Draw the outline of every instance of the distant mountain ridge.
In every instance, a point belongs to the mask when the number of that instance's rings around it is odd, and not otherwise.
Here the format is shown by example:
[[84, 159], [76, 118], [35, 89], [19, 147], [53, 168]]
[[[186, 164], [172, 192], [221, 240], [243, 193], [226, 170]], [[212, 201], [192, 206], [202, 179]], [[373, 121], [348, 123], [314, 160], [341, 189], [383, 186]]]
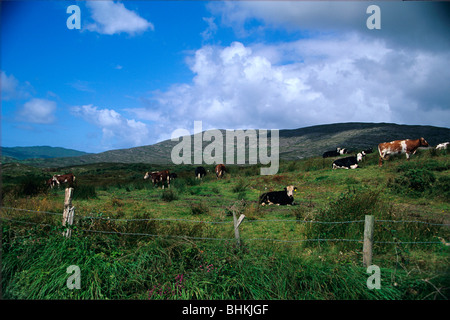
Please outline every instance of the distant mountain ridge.
[[[431, 146], [450, 140], [450, 129], [441, 127], [410, 125], [402, 125], [387, 123], [355, 123], [343, 123], [319, 125], [296, 129], [287, 129], [279, 130], [279, 152], [281, 160], [293, 160], [315, 156], [320, 156], [326, 151], [341, 147], [356, 151], [372, 147], [376, 150], [376, 146], [380, 143], [400, 139], [416, 139], [423, 136]], [[112, 150], [95, 154], [86, 154], [77, 156], [42, 159], [28, 159], [21, 162], [38, 167], [61, 167], [103, 162], [124, 163], [171, 164], [171, 154], [173, 147], [179, 143], [178, 141], [165, 140], [156, 144], [125, 149]], [[210, 142], [203, 142], [203, 148], [212, 143]], [[225, 130], [220, 130], [223, 134], [225, 145]], [[226, 156], [224, 147], [224, 162]], [[195, 140], [191, 134], [191, 141]], [[248, 142], [246, 147], [248, 151]]]
[[88, 153], [81, 151], [59, 147], [41, 146], [33, 146], [29, 147], [1, 147], [1, 155], [5, 157], [13, 158], [18, 160], [22, 160], [36, 158], [40, 158], [44, 159], [62, 157], [73, 157], [80, 156], [88, 154]]

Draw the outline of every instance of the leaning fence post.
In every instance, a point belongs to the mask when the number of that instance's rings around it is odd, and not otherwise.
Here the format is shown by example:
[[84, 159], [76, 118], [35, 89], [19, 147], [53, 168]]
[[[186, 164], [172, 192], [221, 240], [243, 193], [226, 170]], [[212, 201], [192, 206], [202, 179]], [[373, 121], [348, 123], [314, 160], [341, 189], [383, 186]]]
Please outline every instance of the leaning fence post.
[[365, 267], [372, 265], [372, 247], [373, 243], [374, 221], [374, 216], [372, 215], [366, 215], [365, 218], [364, 232], [363, 253], [363, 263]]
[[63, 227], [68, 226], [64, 232], [63, 231], [63, 235], [67, 238], [71, 236], [71, 232], [70, 225], [71, 227], [73, 223], [74, 213], [74, 209], [75, 209], [72, 205], [72, 200], [74, 188], [66, 188], [65, 191], [64, 208], [63, 215], [63, 219], [62, 223]]
[[238, 248], [240, 245], [240, 241], [239, 226], [245, 217], [245, 215], [243, 214], [240, 215], [239, 219], [237, 219], [237, 216], [235, 211], [233, 209], [233, 216], [234, 228], [235, 236], [237, 243]]

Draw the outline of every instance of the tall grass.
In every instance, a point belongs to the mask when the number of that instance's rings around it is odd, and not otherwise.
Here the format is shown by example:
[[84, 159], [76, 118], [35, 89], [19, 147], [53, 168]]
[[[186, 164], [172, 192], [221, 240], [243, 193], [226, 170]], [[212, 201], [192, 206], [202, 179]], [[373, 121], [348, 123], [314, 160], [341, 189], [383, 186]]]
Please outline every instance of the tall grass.
[[[94, 236], [95, 241], [90, 237], [78, 236], [68, 239], [56, 236], [34, 240], [30, 238], [7, 239], [8, 232], [4, 232], [5, 247], [2, 266], [2, 286], [4, 298], [11, 299], [275, 299], [399, 299], [407, 297], [403, 285], [411, 285], [411, 281], [401, 282], [397, 287], [392, 285], [388, 275], [382, 278], [382, 290], [368, 290], [366, 286], [367, 275], [362, 267], [348, 265], [335, 265], [327, 263], [310, 261], [292, 255], [268, 253], [266, 250], [247, 247], [236, 248], [232, 242], [222, 242], [214, 244], [159, 240], [141, 242], [136, 246], [131, 247], [120, 245], [114, 237]], [[66, 271], [69, 265], [77, 265], [81, 272], [81, 290], [69, 290], [66, 285], [69, 275]], [[420, 291], [415, 297], [422, 297], [431, 292], [430, 288]], [[399, 272], [399, 276], [407, 278], [405, 273]]]

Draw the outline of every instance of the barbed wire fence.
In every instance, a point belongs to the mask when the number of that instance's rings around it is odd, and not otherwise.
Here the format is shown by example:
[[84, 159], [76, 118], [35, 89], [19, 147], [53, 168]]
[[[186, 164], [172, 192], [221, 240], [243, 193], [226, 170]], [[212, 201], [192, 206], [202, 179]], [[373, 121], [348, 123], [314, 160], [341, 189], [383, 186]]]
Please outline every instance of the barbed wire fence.
[[[367, 266], [371, 265], [372, 257], [372, 244], [438, 244], [450, 246], [441, 236], [435, 241], [401, 241], [394, 237], [394, 241], [373, 241], [374, 223], [380, 224], [389, 223], [397, 224], [401, 223], [406, 224], [413, 223], [439, 227], [449, 227], [450, 224], [441, 223], [434, 223], [416, 220], [375, 220], [373, 216], [366, 216], [364, 220], [340, 221], [323, 221], [291, 219], [249, 219], [245, 220], [245, 215], [241, 214], [238, 219], [239, 209], [239, 204], [235, 204], [229, 208], [233, 215], [233, 221], [214, 221], [176, 218], [133, 218], [129, 219], [104, 217], [94, 213], [90, 213], [85, 216], [77, 216], [78, 224], [82, 225], [81, 221], [89, 220], [90, 221], [100, 220], [108, 222], [150, 222], [154, 221], [161, 222], [176, 222], [219, 225], [233, 225], [235, 238], [209, 237], [204, 237], [184, 235], [176, 235], [140, 232], [132, 232], [112, 230], [98, 230], [86, 229], [77, 226], [76, 231], [81, 232], [112, 235], [151, 237], [174, 239], [218, 241], [235, 241], [239, 246], [241, 239], [240, 240], [239, 226], [244, 220], [247, 225], [262, 223], [291, 223], [314, 224], [336, 225], [351, 224], [364, 224], [364, 237], [359, 239], [324, 238], [304, 239], [249, 238], [245, 238], [245, 241], [266, 241], [278, 243], [332, 242], [344, 242], [363, 243], [363, 264]], [[41, 211], [11, 207], [4, 206], [0, 206], [0, 212], [19, 212], [43, 215], [62, 216], [62, 227], [64, 227], [63, 236], [70, 237], [73, 227], [74, 213], [75, 209], [71, 203], [72, 192], [66, 192], [64, 212], [62, 213], [57, 212]], [[46, 227], [58, 227], [57, 225], [46, 223], [20, 220], [1, 214], [0, 219], [5, 222], [39, 226]]]

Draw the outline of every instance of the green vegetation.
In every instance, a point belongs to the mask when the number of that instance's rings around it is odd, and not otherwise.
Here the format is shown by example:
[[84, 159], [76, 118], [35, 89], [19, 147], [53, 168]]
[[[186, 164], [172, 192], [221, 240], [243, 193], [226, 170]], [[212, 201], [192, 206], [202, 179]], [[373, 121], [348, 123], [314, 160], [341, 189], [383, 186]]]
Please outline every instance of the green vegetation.
[[[1, 216], [15, 222], [2, 222], [2, 297], [9, 299], [446, 299], [450, 297], [449, 247], [441, 243], [450, 241], [449, 220], [450, 156], [445, 152], [421, 150], [407, 163], [403, 157], [394, 157], [379, 168], [376, 153], [368, 155], [358, 170], [331, 170], [332, 159], [312, 158], [295, 161], [281, 161], [278, 175], [261, 177], [257, 166], [231, 166], [224, 179], [216, 179], [211, 166], [204, 166], [211, 171], [201, 180], [194, 178], [194, 166], [173, 166], [101, 163], [52, 169], [39, 169], [23, 165], [8, 164], [3, 166], [2, 206], [34, 210], [30, 212], [2, 209]], [[73, 202], [76, 209], [73, 236], [66, 240], [61, 235], [61, 214], [63, 207], [64, 189], [45, 190], [43, 183], [54, 174], [72, 172], [77, 176]], [[363, 219], [366, 214], [375, 215], [375, 239], [373, 263], [381, 267], [381, 290], [369, 290], [366, 285], [368, 275], [362, 264]], [[298, 187], [293, 206], [259, 206], [257, 200], [263, 192], [282, 189], [290, 183]], [[165, 168], [178, 175], [169, 189], [156, 188], [142, 177], [147, 172]], [[81, 290], [69, 290], [66, 286], [67, 277], [66, 268], [75, 264], [81, 269]], [[241, 247], [235, 246], [232, 211], [246, 216], [240, 227]], [[318, 239], [338, 239], [334, 241], [315, 241]]]

